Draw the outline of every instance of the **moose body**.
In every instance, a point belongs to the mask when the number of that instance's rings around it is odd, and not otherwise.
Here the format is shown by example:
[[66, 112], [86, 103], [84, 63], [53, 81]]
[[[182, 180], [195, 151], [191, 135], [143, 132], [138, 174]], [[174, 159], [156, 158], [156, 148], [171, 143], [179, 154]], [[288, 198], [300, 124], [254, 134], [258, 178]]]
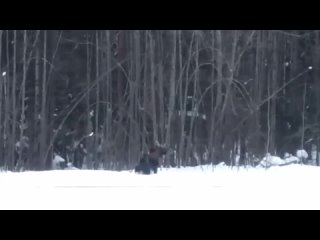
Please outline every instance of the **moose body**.
[[140, 173], [148, 175], [152, 173], [154, 173], [156, 174], [160, 165], [159, 160], [159, 158], [166, 154], [167, 150], [163, 148], [157, 147], [156, 148], [152, 147], [149, 152], [148, 154], [144, 154], [142, 158], [140, 160], [139, 164], [135, 167], [135, 171], [136, 173]]

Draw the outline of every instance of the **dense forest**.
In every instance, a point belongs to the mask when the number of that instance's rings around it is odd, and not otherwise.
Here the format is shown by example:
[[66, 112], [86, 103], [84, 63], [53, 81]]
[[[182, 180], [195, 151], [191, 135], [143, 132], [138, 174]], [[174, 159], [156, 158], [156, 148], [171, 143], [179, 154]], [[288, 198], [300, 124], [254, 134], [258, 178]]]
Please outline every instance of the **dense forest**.
[[58, 154], [78, 168], [95, 169], [101, 168], [117, 170], [132, 169], [142, 154], [152, 146], [161, 146], [169, 149], [163, 164], [167, 166], [185, 166], [223, 162], [233, 166], [238, 155], [240, 165], [252, 165], [267, 153], [280, 156], [301, 149], [320, 151], [320, 31], [307, 30], [102, 30], [0, 30], [0, 168], [11, 170], [50, 170], [53, 157]]

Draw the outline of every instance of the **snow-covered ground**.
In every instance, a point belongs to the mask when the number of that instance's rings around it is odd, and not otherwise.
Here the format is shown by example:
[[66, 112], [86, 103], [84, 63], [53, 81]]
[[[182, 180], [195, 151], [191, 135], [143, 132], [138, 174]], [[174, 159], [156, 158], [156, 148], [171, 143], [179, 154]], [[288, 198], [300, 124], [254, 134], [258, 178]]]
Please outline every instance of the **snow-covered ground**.
[[208, 166], [192, 168], [172, 169], [161, 169], [157, 175], [138, 175], [133, 172], [125, 171], [121, 172], [81, 170], [59, 170], [43, 172], [26, 172], [20, 173], [0, 172], [0, 209], [320, 209], [320, 168], [318, 167], [295, 164], [281, 167], [275, 166], [267, 169], [261, 168], [231, 168], [224, 166]]

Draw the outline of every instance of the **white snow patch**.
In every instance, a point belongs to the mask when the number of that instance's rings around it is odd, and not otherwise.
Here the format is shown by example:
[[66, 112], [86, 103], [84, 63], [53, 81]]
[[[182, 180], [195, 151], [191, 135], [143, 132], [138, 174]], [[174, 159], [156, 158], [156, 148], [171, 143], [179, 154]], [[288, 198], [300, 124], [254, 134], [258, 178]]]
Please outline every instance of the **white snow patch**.
[[308, 157], [308, 153], [303, 149], [301, 150], [297, 150], [296, 155], [298, 158], [303, 159], [301, 158], [307, 159]]
[[277, 166], [280, 165], [284, 164], [284, 160], [277, 156], [272, 156], [269, 154], [267, 154], [267, 156], [263, 158], [259, 165], [263, 167]]
[[288, 157], [284, 159], [285, 163], [285, 164], [296, 163], [300, 163], [301, 162], [300, 159], [295, 156], [292, 156]]
[[[130, 209], [258, 209], [320, 209], [320, 195], [319, 191], [320, 173], [320, 167], [301, 165], [290, 165], [281, 167], [261, 168], [245, 167], [227, 167], [222, 163], [218, 166], [205, 165], [201, 167], [173, 169], [159, 169], [159, 174], [149, 175], [139, 175], [129, 171], [118, 172], [97, 170], [62, 170], [14, 173], [10, 172], [0, 172], [0, 209]], [[61, 161], [61, 157], [57, 157], [57, 161]]]
[[55, 169], [60, 169], [60, 163], [65, 162], [65, 159], [60, 156], [56, 154], [53, 160], [52, 161], [52, 168]]
[[266, 154], [268, 155], [262, 159], [258, 166], [263, 167], [279, 166], [290, 165], [288, 164], [299, 163], [300, 161], [301, 160], [297, 157], [290, 155], [292, 154], [286, 153], [285, 154], [284, 159], [281, 158], [277, 156], [271, 156], [270, 154]]
[[284, 155], [284, 158], [288, 158], [292, 156], [292, 155], [286, 152]]

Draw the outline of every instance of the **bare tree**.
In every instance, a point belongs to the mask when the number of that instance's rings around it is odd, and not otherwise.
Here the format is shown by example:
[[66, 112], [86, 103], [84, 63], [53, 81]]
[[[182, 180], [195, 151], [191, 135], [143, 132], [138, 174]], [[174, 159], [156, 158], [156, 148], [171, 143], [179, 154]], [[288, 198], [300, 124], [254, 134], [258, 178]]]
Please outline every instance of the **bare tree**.
[[306, 103], [307, 86], [307, 82], [305, 79], [304, 85], [302, 99], [302, 111], [301, 116], [302, 120], [301, 141], [301, 149], [304, 149], [305, 133], [305, 119]]
[[7, 67], [8, 71], [6, 73], [4, 77], [4, 94], [5, 99], [4, 103], [5, 105], [5, 109], [4, 116], [5, 114], [4, 121], [4, 149], [8, 149], [7, 150], [4, 154], [4, 164], [6, 169], [13, 165], [11, 165], [12, 158], [11, 157], [11, 147], [12, 149], [11, 142], [11, 134], [9, 125], [10, 121], [10, 109], [11, 105], [10, 96], [10, 70], [9, 72], [10, 67], [9, 46], [9, 30], [7, 30], [6, 33], [6, 57]]
[[[185, 76], [186, 76], [185, 82], [184, 89], [182, 89], [183, 84], [178, 85], [181, 87], [179, 93], [180, 91], [180, 130], [181, 128], [180, 135], [179, 147], [178, 158], [178, 166], [182, 165], [183, 163], [184, 167], [186, 165], [186, 161], [183, 160], [184, 158], [186, 140], [185, 129], [186, 118], [187, 112], [186, 108], [187, 104], [188, 90], [190, 81], [189, 74], [190, 64], [191, 66], [192, 52], [195, 35], [195, 33], [193, 30], [191, 40], [188, 51], [188, 58], [186, 62], [186, 72]], [[182, 93], [182, 98], [181, 96]]]
[[11, 133], [12, 131], [11, 140], [11, 155], [9, 169], [13, 170], [15, 166], [15, 162], [16, 156], [15, 158], [16, 152], [16, 114], [17, 116], [16, 109], [16, 94], [17, 70], [16, 71], [17, 65], [17, 57], [16, 59], [17, 53], [17, 43], [18, 45], [17, 38], [17, 30], [14, 30], [13, 33], [13, 70], [12, 89], [11, 97], [12, 101], [12, 124]]
[[157, 116], [156, 94], [155, 74], [155, 62], [154, 53], [155, 45], [151, 30], [150, 32], [149, 30], [149, 36], [150, 46], [149, 50], [150, 58], [150, 72], [151, 92], [151, 100], [152, 104], [151, 108], [152, 112], [153, 135], [153, 141], [154, 143], [159, 141], [158, 134], [158, 125]]
[[47, 168], [46, 164], [48, 155], [46, 154], [47, 140], [47, 133], [46, 135], [47, 129], [47, 32], [45, 29], [43, 32], [43, 65], [42, 63], [43, 68], [41, 92], [41, 104], [40, 125], [40, 134], [39, 143], [40, 147], [39, 162], [42, 162], [39, 166], [41, 170], [43, 170]]
[[[89, 87], [91, 82], [91, 78], [90, 77], [91, 73], [92, 55], [90, 45], [90, 33], [87, 33], [86, 36], [86, 85], [88, 89]], [[86, 101], [87, 125], [87, 129], [86, 134], [90, 134], [92, 132], [93, 128], [91, 119], [92, 115], [92, 111], [90, 106], [90, 94], [87, 94]], [[92, 166], [92, 162], [91, 155], [88, 154], [88, 151], [91, 151], [92, 147], [92, 139], [90, 138], [86, 138], [86, 149], [87, 153], [86, 160], [86, 167], [90, 169]]]
[[3, 167], [4, 163], [3, 156], [3, 147], [4, 143], [3, 126], [2, 122], [3, 114], [3, 90], [5, 86], [4, 85], [4, 78], [2, 70], [2, 42], [3, 30], [0, 30], [0, 167]]
[[31, 162], [29, 167], [32, 169], [35, 168], [36, 162], [35, 164], [35, 159], [40, 158], [37, 155], [39, 151], [39, 127], [38, 122], [39, 124], [40, 110], [40, 46], [38, 43], [36, 47], [35, 60], [35, 84], [34, 107], [33, 128], [33, 132], [34, 132], [32, 141], [33, 145], [33, 152]]
[[24, 148], [26, 148], [27, 147], [25, 142], [26, 140], [24, 137], [24, 130], [28, 127], [25, 125], [27, 125], [25, 113], [26, 107], [25, 103], [26, 97], [26, 78], [27, 64], [26, 60], [27, 48], [27, 30], [24, 30], [23, 33], [23, 76], [21, 89], [22, 93], [21, 102], [21, 109], [20, 126], [20, 130], [19, 149], [18, 147], [19, 153], [19, 157], [17, 165], [17, 168], [20, 169], [24, 164], [22, 161], [22, 156]]
[[144, 71], [143, 76], [144, 74], [143, 89], [143, 107], [142, 126], [142, 148], [145, 152], [147, 148], [147, 145], [146, 140], [149, 134], [149, 129], [147, 128], [148, 114], [148, 110], [147, 112], [148, 106], [148, 97], [147, 86], [147, 82], [148, 76], [147, 78], [148, 68], [148, 56], [147, 54], [149, 50], [150, 45], [148, 39], [148, 31], [145, 31], [145, 40], [144, 38], [145, 43], [145, 47], [144, 67]]
[[165, 140], [166, 129], [165, 114], [165, 99], [166, 101], [164, 94], [164, 85], [165, 81], [164, 74], [165, 69], [163, 61], [163, 55], [164, 49], [163, 45], [162, 30], [158, 30], [160, 31], [157, 31], [157, 40], [158, 46], [157, 50], [158, 54], [157, 62], [158, 66], [157, 68], [158, 86], [159, 106], [159, 129], [160, 131], [159, 136], [162, 142], [166, 141]]
[[[95, 159], [94, 164], [94, 168], [97, 169], [99, 168], [100, 161], [99, 157], [99, 153], [101, 150], [100, 140], [99, 127], [99, 115], [100, 109], [99, 111], [100, 99], [100, 84], [101, 83], [97, 82], [96, 89], [96, 100], [95, 105], [96, 103], [95, 114], [95, 143], [94, 147], [95, 151], [94, 158]], [[99, 31], [97, 30], [95, 35], [96, 53], [95, 51], [96, 57], [96, 79], [98, 79], [100, 74], [100, 70], [99, 66], [100, 62], [100, 54], [99, 49], [100, 45], [99, 36]]]
[[171, 64], [170, 84], [169, 98], [168, 113], [168, 118], [167, 122], [165, 146], [169, 146], [171, 145], [170, 141], [171, 137], [171, 129], [173, 112], [175, 107], [175, 101], [176, 83], [175, 85], [176, 79], [176, 54], [177, 36], [177, 32], [175, 29], [172, 33], [172, 42], [173, 46]]

